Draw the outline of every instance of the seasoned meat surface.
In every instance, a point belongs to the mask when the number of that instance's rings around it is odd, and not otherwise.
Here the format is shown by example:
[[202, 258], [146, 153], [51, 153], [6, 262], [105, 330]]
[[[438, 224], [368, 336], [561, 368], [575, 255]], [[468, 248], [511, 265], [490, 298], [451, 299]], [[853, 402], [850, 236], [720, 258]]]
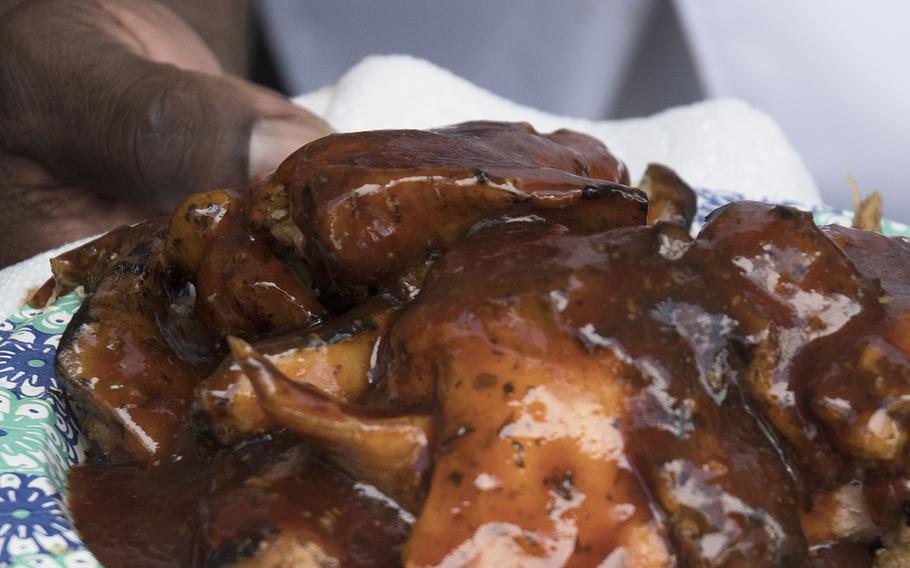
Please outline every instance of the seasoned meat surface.
[[[352, 402], [365, 392], [378, 373], [384, 360], [387, 330], [401, 306], [394, 298], [376, 297], [325, 323], [302, 332], [268, 338], [255, 344], [255, 348], [286, 377], [296, 382], [312, 385], [331, 397]], [[198, 394], [199, 408], [207, 426], [222, 443], [229, 443], [250, 435], [272, 430], [276, 427], [259, 404], [253, 386], [237, 361], [227, 357], [216, 371], [200, 385]]]
[[[169, 460], [152, 469], [143, 470], [134, 465], [101, 466], [97, 464], [76, 468], [70, 478], [71, 489], [79, 496], [74, 508], [76, 521], [103, 566], [194, 566], [219, 567], [324, 566], [395, 566], [413, 518], [371, 486], [338, 472], [291, 436], [283, 435], [252, 441], [229, 451], [213, 452], [203, 446], [191, 447], [188, 431], [182, 431], [177, 445], [180, 461]], [[130, 514], [133, 507], [142, 508]]]
[[[212, 369], [211, 361], [183, 359], [179, 354], [183, 340], [174, 328], [169, 329], [163, 324], [169, 317], [169, 305], [160, 258], [163, 234], [160, 225], [157, 232], [149, 232], [147, 225], [134, 228], [147, 238], [110, 265], [110, 270], [100, 278], [92, 294], [73, 319], [62, 339], [57, 354], [57, 370], [67, 389], [83, 430], [97, 449], [114, 461], [152, 461], [168, 455], [175, 433], [185, 421], [194, 399], [194, 389], [199, 379]], [[93, 245], [87, 251], [93, 254], [97, 247]]]
[[287, 215], [287, 207], [279, 195], [271, 195], [260, 185], [240, 191], [216, 190], [191, 196], [179, 207], [172, 218], [164, 251], [166, 261], [195, 285], [195, 314], [218, 339], [230, 334], [252, 337], [302, 329], [320, 322], [325, 312], [309, 282], [309, 270], [305, 265], [292, 261], [296, 258], [285, 242], [276, 238], [271, 229], [278, 226], [278, 220], [268, 223], [261, 219], [260, 209], [270, 204], [274, 216]]
[[332, 135], [305, 146], [282, 164], [270, 182], [288, 187], [294, 219], [306, 238], [309, 254], [321, 261], [333, 282], [351, 287], [383, 285], [420, 260], [431, 250], [446, 248], [464, 237], [477, 224], [501, 218], [519, 222], [559, 222], [590, 233], [644, 222], [647, 204], [642, 194], [626, 186], [629, 177], [624, 165], [595, 139], [565, 130], [542, 136], [528, 124], [473, 122], [430, 131], [396, 130]]
[[406, 351], [408, 364], [394, 367], [388, 381], [437, 381], [434, 390], [442, 419], [434, 471], [425, 505], [406, 548], [406, 559], [416, 565], [493, 564], [520, 557], [522, 565], [596, 566], [620, 558], [629, 565], [668, 566], [685, 558], [688, 564], [741, 566], [792, 565], [805, 558], [805, 545], [786, 467], [733, 378], [741, 366], [733, 343], [749, 332], [726, 315], [723, 278], [713, 265], [728, 266], [674, 225], [579, 236], [557, 228], [543, 233], [505, 234], [464, 244], [441, 258], [419, 298], [393, 327], [391, 360]]
[[81, 286], [90, 295], [62, 341], [57, 363], [87, 436], [99, 451], [94, 464], [73, 470], [71, 504], [80, 531], [108, 566], [783, 566], [892, 566], [908, 558], [910, 386], [910, 241], [842, 227], [817, 228], [808, 212], [746, 201], [714, 211], [697, 237], [688, 234], [696, 200], [689, 186], [667, 167], [651, 165], [639, 191], [629, 187], [625, 168], [600, 142], [568, 130], [542, 135], [526, 124], [475, 122], [429, 131], [382, 131], [333, 135], [300, 149], [270, 177], [245, 189], [216, 189], [187, 199], [168, 223], [122, 230], [57, 262], [57, 282], [44, 293]]

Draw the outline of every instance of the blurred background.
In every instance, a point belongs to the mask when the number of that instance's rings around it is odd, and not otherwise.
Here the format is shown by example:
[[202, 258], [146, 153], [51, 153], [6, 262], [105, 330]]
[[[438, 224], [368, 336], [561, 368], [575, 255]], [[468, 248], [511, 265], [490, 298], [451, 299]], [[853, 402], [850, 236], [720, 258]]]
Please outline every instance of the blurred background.
[[881, 191], [885, 198], [885, 215], [910, 223], [910, 192], [905, 191], [902, 161], [910, 143], [910, 38], [903, 29], [910, 18], [910, 3], [893, 0], [850, 1], [726, 0], [477, 0], [450, 2], [411, 0], [359, 1], [271, 0], [249, 3], [243, 0], [168, 1], [169, 5], [193, 24], [229, 66], [261, 83], [295, 96], [335, 82], [343, 72], [369, 53], [406, 53], [425, 58], [501, 96], [554, 113], [594, 119], [637, 117], [709, 97], [737, 96], [771, 115], [781, 126], [804, 159], [828, 205], [852, 207], [848, 176], [854, 176], [863, 192]]

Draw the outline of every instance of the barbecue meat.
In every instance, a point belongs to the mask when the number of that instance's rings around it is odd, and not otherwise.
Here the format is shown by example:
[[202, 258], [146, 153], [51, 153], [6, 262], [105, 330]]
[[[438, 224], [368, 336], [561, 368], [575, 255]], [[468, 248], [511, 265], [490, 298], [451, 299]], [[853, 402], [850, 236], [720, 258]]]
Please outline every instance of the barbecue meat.
[[[693, 190], [667, 167], [650, 165], [639, 190], [628, 187], [626, 168], [596, 140], [567, 130], [541, 135], [527, 124], [475, 122], [429, 131], [378, 131], [328, 136], [297, 151], [269, 178], [246, 189], [209, 191], [186, 199], [166, 228], [153, 224], [122, 230], [56, 262], [57, 287], [46, 286], [41, 296], [80, 286], [91, 294], [62, 341], [57, 364], [88, 437], [113, 465], [98, 464], [74, 473], [76, 519], [112, 565], [124, 563], [119, 539], [136, 548], [163, 541], [160, 554], [138, 555], [137, 565], [564, 566], [720, 567], [901, 565], [910, 549], [906, 515], [910, 504], [910, 241], [839, 227], [817, 228], [809, 214], [788, 207], [742, 202], [714, 211], [696, 238], [688, 232], [697, 205]], [[121, 530], [111, 519], [111, 509], [127, 519]]]
[[[170, 327], [165, 324], [177, 316], [171, 313], [160, 254], [164, 232], [161, 224], [153, 234], [146, 224], [134, 228], [143, 239], [132, 250], [111, 264], [110, 270], [100, 278], [94, 291], [75, 316], [61, 340], [57, 355], [57, 369], [66, 386], [82, 428], [92, 443], [108, 460], [150, 462], [167, 456], [176, 431], [186, 420], [194, 399], [194, 390], [199, 380], [212, 370], [212, 358], [192, 360], [180, 355], [190, 352], [184, 340], [197, 338], [181, 337], [176, 326]], [[86, 249], [92, 255], [96, 247]]]
[[[367, 390], [384, 361], [387, 331], [401, 305], [388, 297], [376, 297], [340, 316], [304, 332], [278, 336], [255, 343], [255, 350], [264, 357], [285, 377], [295, 382], [308, 384], [318, 389], [327, 396], [340, 401], [353, 402]], [[198, 392], [199, 410], [206, 426], [225, 445], [246, 437], [274, 429], [276, 425], [267, 415], [258, 401], [252, 384], [238, 362], [229, 356], [211, 376], [200, 385]]]
[[405, 560], [418, 566], [511, 563], [526, 565], [595, 566], [605, 562], [667, 567], [680, 560], [691, 565], [793, 565], [807, 552], [788, 472], [759, 418], [752, 413], [734, 376], [741, 367], [734, 344], [743, 329], [723, 311], [728, 299], [710, 253], [703, 252], [680, 227], [661, 224], [656, 228], [629, 228], [592, 236], [578, 236], [558, 227], [545, 232], [508, 233], [467, 243], [448, 253], [437, 264], [416, 304], [405, 312], [392, 329], [389, 382], [401, 396], [436, 397], [440, 422], [434, 468], [426, 501], [407, 545]]
[[339, 286], [358, 288], [388, 285], [431, 251], [447, 248], [468, 234], [475, 225], [499, 219], [527, 223], [560, 222], [586, 232], [595, 232], [618, 226], [644, 224], [647, 203], [642, 194], [626, 186], [629, 177], [623, 164], [595, 139], [565, 130], [542, 136], [528, 124], [473, 122], [430, 131], [396, 130], [332, 135], [304, 146], [281, 165], [270, 181], [289, 189], [293, 218], [305, 237], [307, 250], [313, 264], [322, 264], [330, 281]]

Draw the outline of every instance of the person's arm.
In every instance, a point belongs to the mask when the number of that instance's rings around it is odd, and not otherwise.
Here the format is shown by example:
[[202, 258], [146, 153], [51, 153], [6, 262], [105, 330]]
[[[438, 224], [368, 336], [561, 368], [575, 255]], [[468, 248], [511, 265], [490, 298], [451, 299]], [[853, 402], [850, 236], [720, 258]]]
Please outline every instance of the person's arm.
[[164, 5], [144, 0], [31, 0], [0, 14], [0, 193], [0, 267], [71, 239], [102, 231], [118, 223], [168, 212], [188, 193], [213, 187], [244, 185], [251, 174], [269, 170], [299, 145], [330, 131], [326, 124], [280, 95], [225, 73], [213, 53], [189, 26]]

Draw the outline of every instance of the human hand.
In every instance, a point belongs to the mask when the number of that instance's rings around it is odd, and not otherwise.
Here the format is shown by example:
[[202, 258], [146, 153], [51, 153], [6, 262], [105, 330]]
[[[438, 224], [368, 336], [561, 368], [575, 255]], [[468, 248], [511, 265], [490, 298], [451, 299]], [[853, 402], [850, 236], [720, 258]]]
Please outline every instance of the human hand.
[[55, 246], [123, 224], [170, 211], [189, 193], [213, 187], [245, 184], [251, 175], [268, 171], [299, 146], [331, 131], [327, 124], [276, 93], [225, 74], [204, 42], [177, 16], [156, 2], [137, 0], [32, 0], [0, 16], [0, 155], [0, 267]]

